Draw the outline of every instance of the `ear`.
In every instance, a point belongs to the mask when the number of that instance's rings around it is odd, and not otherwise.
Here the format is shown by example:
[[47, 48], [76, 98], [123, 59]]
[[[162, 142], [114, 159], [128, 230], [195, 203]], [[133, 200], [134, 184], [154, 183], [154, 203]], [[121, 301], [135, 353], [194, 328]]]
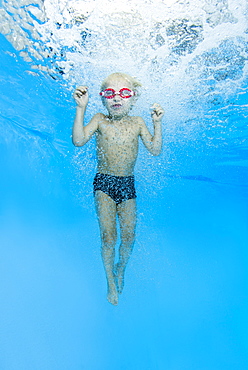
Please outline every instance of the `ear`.
[[103, 97], [101, 97], [101, 100], [104, 107], [106, 107], [106, 99]]
[[135, 94], [132, 98], [132, 107], [137, 101], [139, 96], [137, 91], [135, 91]]

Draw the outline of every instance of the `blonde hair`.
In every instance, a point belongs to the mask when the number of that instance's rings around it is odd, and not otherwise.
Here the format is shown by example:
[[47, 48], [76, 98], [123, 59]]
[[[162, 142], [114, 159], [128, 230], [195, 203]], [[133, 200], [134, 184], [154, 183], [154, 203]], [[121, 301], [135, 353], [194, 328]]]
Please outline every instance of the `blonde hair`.
[[122, 78], [126, 80], [131, 84], [132, 84], [134, 91], [137, 91], [139, 87], [141, 87], [142, 86], [140, 82], [131, 76], [127, 74], [119, 72], [118, 72], [110, 74], [102, 83], [101, 86], [101, 91], [102, 89], [103, 91], [108, 84], [110, 79], [111, 80], [113, 78]]

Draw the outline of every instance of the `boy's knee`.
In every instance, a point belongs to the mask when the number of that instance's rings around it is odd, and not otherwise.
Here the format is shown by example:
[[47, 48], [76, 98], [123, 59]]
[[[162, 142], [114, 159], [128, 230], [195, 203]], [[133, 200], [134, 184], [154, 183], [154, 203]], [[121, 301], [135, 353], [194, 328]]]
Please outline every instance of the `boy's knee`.
[[133, 230], [127, 230], [123, 233], [122, 238], [122, 243], [128, 244], [132, 244], [134, 242], [135, 236], [135, 231]]
[[114, 230], [106, 230], [102, 232], [101, 235], [102, 240], [103, 244], [111, 247], [114, 243], [115, 245], [116, 239], [117, 238], [116, 231]]

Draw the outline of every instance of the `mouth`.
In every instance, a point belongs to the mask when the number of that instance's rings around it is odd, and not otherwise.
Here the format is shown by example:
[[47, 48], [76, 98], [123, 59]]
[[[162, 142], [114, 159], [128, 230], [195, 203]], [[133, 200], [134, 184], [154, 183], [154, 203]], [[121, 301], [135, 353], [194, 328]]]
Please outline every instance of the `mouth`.
[[123, 106], [121, 105], [123, 104], [117, 103], [111, 106], [111, 107], [115, 109], [117, 109]]

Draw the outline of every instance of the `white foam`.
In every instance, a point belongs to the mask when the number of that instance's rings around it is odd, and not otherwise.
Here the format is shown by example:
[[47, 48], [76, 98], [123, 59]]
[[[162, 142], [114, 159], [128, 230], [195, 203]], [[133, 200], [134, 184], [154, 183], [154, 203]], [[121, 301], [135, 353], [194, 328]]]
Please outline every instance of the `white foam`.
[[[138, 77], [145, 87], [143, 96], [147, 105], [159, 99], [162, 91], [164, 104], [168, 105], [168, 114], [175, 116], [175, 104], [179, 117], [185, 109], [188, 99], [192, 99], [195, 90], [199, 96], [208, 95], [207, 80], [213, 80], [215, 93], [226, 95], [233, 92], [234, 87], [239, 88], [247, 75], [247, 53], [245, 43], [247, 39], [247, 4], [245, 0], [230, 1], [226, 0], [190, 0], [186, 2], [178, 0], [126, 0], [83, 0], [47, 0], [23, 1], [12, 0], [3, 2], [3, 7], [0, 11], [0, 30], [28, 63], [32, 60], [33, 68], [39, 69], [64, 79], [69, 89], [80, 83], [86, 83], [94, 88], [107, 74], [117, 70], [126, 72]], [[209, 53], [223, 53], [223, 43], [230, 39], [235, 49], [236, 65], [223, 57], [217, 64], [209, 57]], [[228, 72], [226, 79], [223, 70]]]

